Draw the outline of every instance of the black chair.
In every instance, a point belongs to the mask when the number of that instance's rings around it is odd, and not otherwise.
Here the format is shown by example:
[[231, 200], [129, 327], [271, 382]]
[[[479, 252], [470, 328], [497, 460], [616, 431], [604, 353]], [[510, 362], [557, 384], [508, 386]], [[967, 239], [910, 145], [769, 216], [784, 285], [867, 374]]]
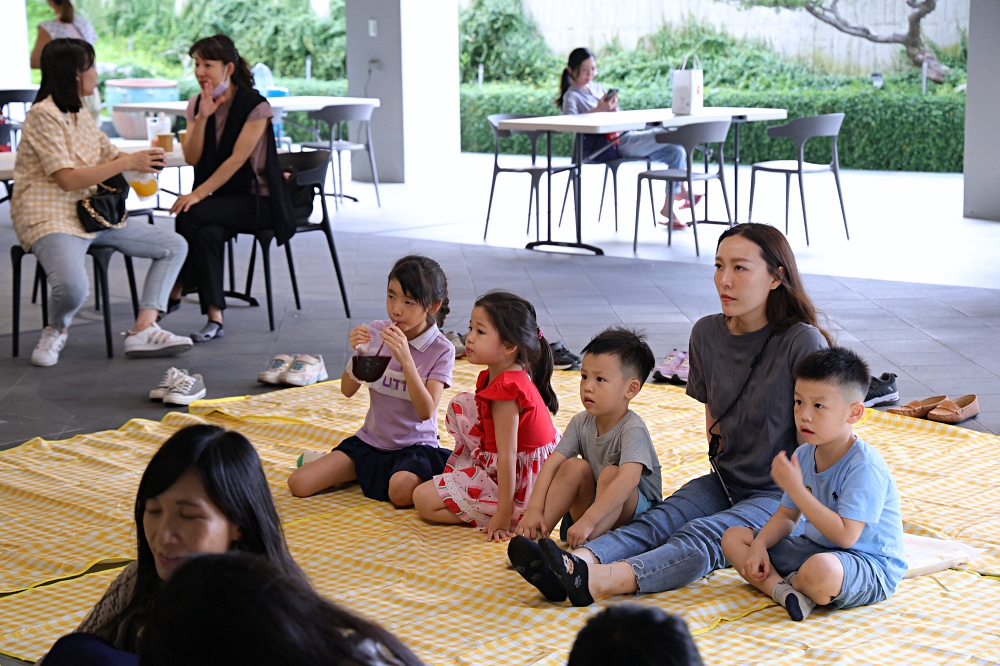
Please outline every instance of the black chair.
[[[849, 233], [839, 177], [839, 164], [837, 139], [845, 114], [836, 113], [795, 119], [783, 125], [767, 128], [767, 135], [772, 138], [789, 138], [796, 142], [797, 156], [795, 160], [775, 160], [756, 163], [752, 164], [752, 173], [748, 221], [752, 220], [755, 180], [758, 171], [781, 173], [785, 174], [786, 188], [786, 203], [785, 208], [786, 236], [789, 230], [789, 213], [790, 179], [793, 174], [798, 176], [804, 227], [807, 246], [809, 242], [803, 183], [803, 174], [810, 173], [833, 172], [843, 217], [846, 235], [849, 241]], [[831, 137], [832, 147], [832, 158], [830, 164], [816, 164], [804, 161], [804, 145], [811, 137]]]
[[[316, 141], [302, 143], [302, 147], [316, 150], [327, 149], [331, 155], [336, 151], [337, 159], [337, 172], [333, 180], [334, 188], [335, 206], [339, 207], [338, 199], [347, 198], [357, 202], [357, 198], [345, 195], [343, 189], [341, 153], [345, 151], [366, 151], [369, 159], [378, 206], [380, 207], [379, 185], [371, 133], [371, 117], [375, 107], [371, 104], [361, 103], [357, 104], [333, 105], [319, 110], [308, 112], [308, 117], [317, 122], [317, 128], [314, 134], [319, 138], [319, 121], [326, 122], [330, 132], [329, 142]], [[355, 121], [364, 123], [367, 143], [350, 142], [347, 138], [348, 134], [344, 129], [344, 122]]]
[[[308, 188], [312, 198], [319, 194], [323, 217], [319, 223], [310, 223], [309, 218], [312, 211], [312, 205], [295, 207], [296, 227], [296, 235], [313, 231], [322, 231], [325, 235], [335, 270], [347, 318], [351, 317], [349, 303], [333, 236], [324, 189], [330, 158], [329, 150], [319, 150], [315, 151], [279, 154], [279, 163], [283, 171], [291, 171], [294, 175], [297, 185]], [[296, 284], [293, 282], [297, 307], [299, 304], [299, 297]]]
[[[331, 157], [331, 153], [325, 149], [307, 152], [279, 154], [279, 163], [283, 171], [290, 171], [295, 174], [297, 184], [311, 189], [312, 197], [319, 192], [324, 217], [320, 223], [312, 224], [308, 221], [313, 207], [294, 207], [296, 232], [325, 231], [337, 277], [346, 315], [350, 319], [349, 303], [335, 246], [323, 189]], [[274, 331], [274, 320], [270, 257], [270, 247], [275, 234], [270, 229], [254, 233], [255, 243], [252, 248], [244, 292], [236, 292], [233, 287], [234, 279], [234, 260], [231, 242], [228, 251], [230, 282], [231, 288], [224, 295], [242, 300], [253, 306], [259, 306], [259, 302], [251, 295], [257, 247], [261, 248], [261, 260], [264, 268], [265, 286], [270, 330]], [[295, 271], [290, 239], [284, 246], [297, 310], [302, 310]]]
[[[494, 136], [494, 143], [495, 147], [493, 172], [490, 196], [484, 232], [484, 240], [486, 239], [497, 177], [501, 173], [527, 173], [531, 178], [528, 208], [528, 217], [526, 233], [530, 232], [532, 203], [534, 200], [536, 217], [536, 239], [540, 234], [539, 228], [540, 212], [540, 198], [539, 187], [542, 176], [548, 173], [548, 167], [537, 166], [537, 144], [539, 138], [545, 131], [499, 130], [499, 123], [505, 120], [513, 120], [517, 119], [535, 117], [529, 114], [492, 114], [487, 118]], [[531, 146], [531, 167], [500, 167], [499, 162], [500, 139], [512, 137], [519, 134], [524, 135], [529, 139]], [[566, 165], [552, 168], [552, 174], [572, 170], [575, 165]]]
[[[686, 151], [686, 168], [647, 171], [639, 174], [637, 182], [636, 212], [633, 251], [637, 249], [639, 214], [641, 199], [641, 186], [643, 179], [647, 179], [654, 227], [656, 223], [655, 205], [653, 199], [652, 181], [656, 180], [674, 183], [686, 182], [688, 186], [688, 201], [690, 208], [696, 248], [696, 255], [700, 256], [695, 209], [693, 198], [693, 181], [701, 181], [705, 182], [705, 219], [702, 223], [710, 223], [707, 217], [708, 202], [707, 197], [709, 180], [719, 179], [727, 211], [728, 224], [732, 226], [732, 217], [729, 205], [724, 175], [724, 162], [723, 147], [731, 124], [730, 120], [711, 122], [690, 124], [669, 132], [661, 132], [656, 135], [657, 143], [681, 145]], [[710, 148], [711, 144], [718, 144], [718, 171], [713, 173], [708, 170], [707, 155], [705, 172], [693, 172], [693, 154], [703, 143]], [[668, 224], [668, 247], [672, 240], [672, 224]]]
[[[87, 252], [93, 258], [95, 281], [95, 309], [99, 309], [102, 302], [106, 345], [108, 358], [112, 358], [114, 354], [108, 280], [108, 270], [110, 259], [115, 252], [114, 247], [91, 245]], [[12, 357], [18, 357], [19, 351], [20, 298], [21, 294], [21, 266], [23, 257], [28, 253], [19, 245], [13, 245], [10, 250], [12, 266]], [[48, 296], [46, 276], [40, 265], [36, 263], [36, 275], [40, 276], [43, 325], [48, 326]], [[131, 257], [124, 255], [128, 274], [134, 315], [138, 316], [138, 300]]]

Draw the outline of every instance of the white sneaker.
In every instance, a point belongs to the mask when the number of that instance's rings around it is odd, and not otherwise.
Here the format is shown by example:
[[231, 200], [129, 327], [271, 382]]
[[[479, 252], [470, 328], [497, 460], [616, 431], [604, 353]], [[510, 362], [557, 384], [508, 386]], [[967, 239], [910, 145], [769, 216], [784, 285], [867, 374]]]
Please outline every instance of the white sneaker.
[[272, 360], [267, 369], [259, 373], [256, 381], [267, 384], [280, 384], [282, 376], [291, 366], [295, 360], [295, 356], [286, 354], [278, 354]]
[[206, 388], [202, 377], [199, 373], [194, 375], [185, 375], [174, 385], [170, 389], [163, 399], [164, 404], [187, 405], [206, 396]]
[[188, 376], [187, 369], [180, 370], [174, 367], [170, 367], [166, 372], [158, 386], [149, 392], [149, 398], [152, 400], [162, 400], [168, 394], [172, 387], [180, 381], [183, 377]]
[[307, 386], [320, 381], [326, 381], [328, 376], [323, 359], [321, 355], [314, 356], [306, 354], [299, 354], [287, 371], [281, 376], [280, 381], [293, 386]]
[[31, 357], [32, 364], [36, 366], [47, 367], [55, 365], [59, 359], [59, 354], [66, 344], [68, 337], [68, 333], [61, 333], [56, 329], [50, 326], [46, 326], [43, 330], [39, 341], [33, 351]]
[[156, 323], [137, 333], [130, 332], [125, 339], [125, 356], [129, 358], [158, 357], [171, 356], [183, 353], [193, 348], [193, 341], [188, 337], [179, 336], [162, 329]]

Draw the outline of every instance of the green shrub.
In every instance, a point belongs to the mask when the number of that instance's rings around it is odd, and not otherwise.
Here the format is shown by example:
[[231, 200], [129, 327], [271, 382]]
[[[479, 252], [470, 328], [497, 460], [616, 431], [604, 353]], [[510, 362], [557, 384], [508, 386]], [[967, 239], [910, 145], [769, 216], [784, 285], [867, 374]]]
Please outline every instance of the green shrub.
[[[789, 91], [709, 90], [706, 95], [706, 106], [743, 106], [787, 109], [790, 118], [843, 111], [846, 115], [838, 142], [840, 162], [843, 167], [859, 169], [954, 172], [962, 171], [964, 144], [964, 96], [895, 94], [870, 88], [862, 91], [825, 90]], [[491, 84], [480, 90], [473, 86], [463, 86], [461, 92], [462, 150], [472, 152], [493, 152], [493, 137], [486, 118], [491, 113], [522, 113], [534, 115], [553, 115], [559, 111], [552, 102], [553, 91], [523, 86]], [[741, 162], [794, 158], [794, 145], [788, 140], [767, 138], [765, 130], [770, 123], [749, 123], [741, 128]], [[669, 87], [635, 89], [622, 88], [620, 95], [622, 109], [669, 108], [671, 101]], [[817, 162], [830, 161], [830, 142], [815, 138], [806, 147], [806, 160]], [[528, 153], [528, 142], [523, 136], [501, 143], [502, 152]], [[553, 154], [569, 155], [571, 146], [571, 135], [554, 135]], [[731, 162], [733, 152], [731, 132], [726, 151]]]
[[559, 59], [553, 56], [532, 20], [525, 12], [520, 0], [472, 0], [469, 6], [462, 10], [460, 16], [460, 68], [462, 80], [468, 83], [477, 81], [479, 64], [484, 65], [484, 81], [515, 81], [525, 84], [546, 84], [557, 80], [560, 68]]

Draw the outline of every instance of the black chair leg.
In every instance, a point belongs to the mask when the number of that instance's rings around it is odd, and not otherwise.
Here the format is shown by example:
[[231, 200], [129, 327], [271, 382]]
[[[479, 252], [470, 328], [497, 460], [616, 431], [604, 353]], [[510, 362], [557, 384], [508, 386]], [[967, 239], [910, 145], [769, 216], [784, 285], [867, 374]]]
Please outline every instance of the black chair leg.
[[264, 271], [266, 295], [267, 301], [269, 327], [271, 331], [275, 331], [274, 320], [274, 311], [272, 290], [271, 271], [269, 256], [269, 250], [270, 240], [267, 247], [263, 242], [260, 243], [261, 251], [261, 258]]
[[25, 253], [19, 245], [13, 245], [10, 250], [12, 267], [12, 356], [16, 358], [19, 354], [19, 328], [21, 285], [21, 276], [22, 260]]
[[785, 230], [786, 237], [789, 232], [789, 220], [790, 198], [790, 179], [791, 175], [787, 173], [785, 174], [786, 184], [786, 200], [785, 213], [786, 231]]
[[531, 182], [529, 188], [529, 196], [528, 209], [526, 230], [526, 234], [530, 234], [531, 219], [532, 205], [535, 193], [535, 186], [534, 177], [532, 174], [531, 178]]
[[492, 202], [494, 197], [495, 187], [498, 172], [494, 169], [493, 177], [486, 219], [486, 224], [484, 230], [484, 234], [483, 238], [485, 242], [488, 231], [488, 227], [491, 213], [492, 206]]
[[228, 267], [230, 286], [230, 291], [234, 292], [236, 291], [235, 282], [235, 266], [233, 245], [234, 241], [231, 237], [227, 242]]
[[379, 184], [375, 159], [371, 135], [370, 120], [367, 124], [368, 142], [368, 155], [370, 163], [378, 206], [381, 207], [379, 188]]
[[340, 265], [333, 237], [331, 228], [327, 225], [324, 229], [332, 258], [347, 318], [351, 318], [350, 308]]
[[104, 305], [103, 314], [107, 354], [108, 358], [113, 358], [114, 354], [113, 343], [108, 280], [108, 261], [112, 253], [103, 253], [100, 255], [93, 255], [93, 259], [95, 276], [95, 292], [99, 292]]
[[808, 225], [807, 224], [805, 203], [804, 196], [803, 174], [800, 170], [798, 177], [803, 218], [804, 228], [807, 245], [809, 247]]
[[48, 297], [47, 286], [47, 279], [43, 269], [42, 271], [39, 264], [39, 288], [42, 306], [42, 311], [43, 327], [47, 327], [49, 324]]
[[[652, 179], [648, 178], [647, 180], [649, 192], [652, 220], [653, 227], [655, 230], [657, 223], [656, 216], [654, 199], [652, 187]], [[669, 246], [669, 239], [668, 244]]]
[[285, 249], [289, 271], [293, 289], [293, 292], [297, 310], [301, 310], [301, 306], [300, 299], [291, 247], [291, 240], [289, 239], [285, 244]]
[[752, 222], [752, 214], [754, 197], [755, 187], [755, 181], [757, 173], [757, 169], [752, 169], [751, 176], [751, 185], [750, 194], [748, 215], [747, 222]]
[[838, 170], [834, 168], [833, 173], [834, 175], [838, 193], [845, 229], [848, 241], [850, 239], [846, 216], [846, 212], [843, 200], [841, 187]]
[[98, 287], [98, 264], [97, 259], [95, 256], [93, 269], [94, 275], [94, 300], [95, 312], [99, 312], [101, 308], [100, 290]]
[[32, 305], [37, 303], [38, 293], [40, 282], [41, 270], [40, 266], [36, 266], [36, 272], [34, 277], [31, 300]]
[[127, 255], [123, 255], [128, 278], [134, 317], [138, 319], [139, 309], [139, 304], [133, 263], [131, 257]]

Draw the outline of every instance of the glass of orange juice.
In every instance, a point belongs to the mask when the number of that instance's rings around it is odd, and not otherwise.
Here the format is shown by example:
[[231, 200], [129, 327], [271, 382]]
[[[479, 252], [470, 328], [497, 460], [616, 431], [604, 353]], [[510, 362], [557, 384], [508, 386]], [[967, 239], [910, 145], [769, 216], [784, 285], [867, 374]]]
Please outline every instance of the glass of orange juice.
[[133, 171], [124, 171], [123, 175], [140, 200], [144, 200], [156, 195], [159, 190], [158, 182], [156, 174]]

